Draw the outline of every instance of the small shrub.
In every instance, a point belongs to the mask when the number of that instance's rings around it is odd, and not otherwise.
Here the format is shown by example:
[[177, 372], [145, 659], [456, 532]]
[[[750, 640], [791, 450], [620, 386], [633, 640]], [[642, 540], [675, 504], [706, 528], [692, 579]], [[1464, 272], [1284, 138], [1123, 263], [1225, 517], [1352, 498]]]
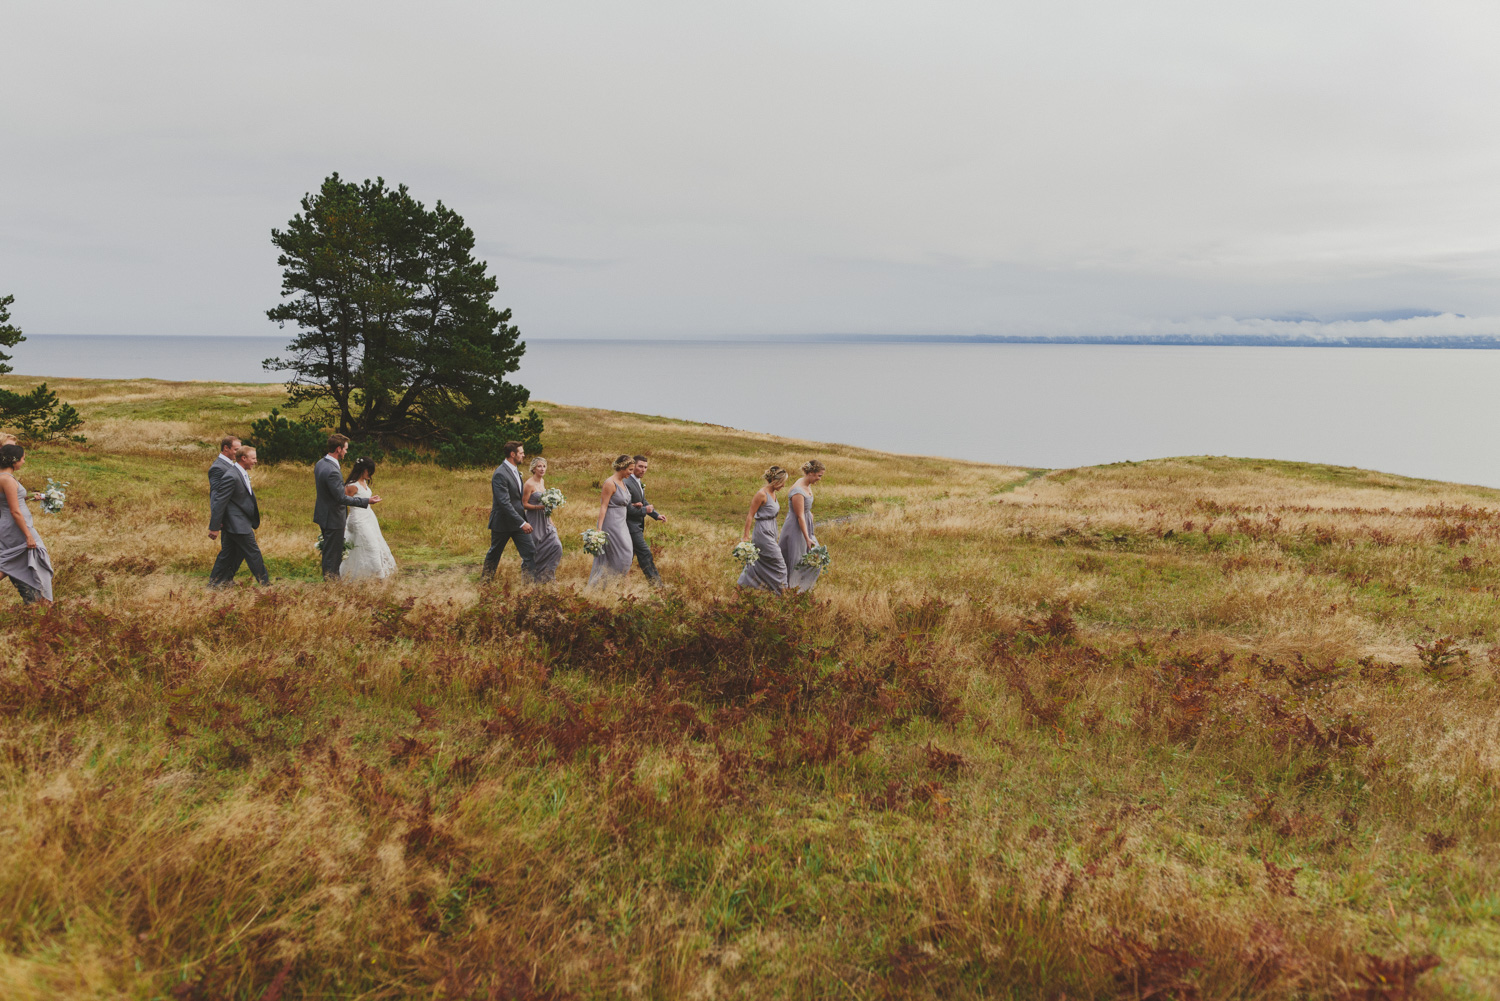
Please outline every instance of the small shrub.
[[1461, 646], [1455, 636], [1441, 636], [1428, 643], [1416, 642], [1415, 647], [1424, 672], [1436, 681], [1448, 681], [1457, 680], [1467, 676], [1470, 672], [1469, 662], [1471, 658], [1470, 652]]
[[76, 433], [83, 423], [81, 415], [69, 404], [59, 401], [55, 393], [44, 382], [28, 393], [16, 393], [0, 389], [0, 427], [12, 428], [23, 444], [31, 445], [67, 441], [82, 443], [86, 438]]
[[278, 408], [273, 408], [267, 417], [253, 421], [247, 443], [256, 447], [258, 460], [263, 463], [273, 464], [283, 462], [314, 463], [325, 453], [329, 431], [317, 422], [306, 418], [294, 421], [280, 414]]

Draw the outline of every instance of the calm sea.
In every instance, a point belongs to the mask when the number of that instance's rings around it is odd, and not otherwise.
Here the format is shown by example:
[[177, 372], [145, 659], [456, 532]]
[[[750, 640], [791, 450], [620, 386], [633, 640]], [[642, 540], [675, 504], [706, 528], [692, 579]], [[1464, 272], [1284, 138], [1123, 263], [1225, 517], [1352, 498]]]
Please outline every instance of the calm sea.
[[[600, 342], [532, 340], [517, 378], [540, 400], [664, 415], [813, 440], [834, 441], [891, 451], [1054, 468], [1176, 455], [1209, 454], [1314, 461], [1500, 487], [1500, 460], [1488, 433], [1500, 425], [1500, 350], [1054, 345], [1018, 344]], [[275, 381], [259, 364], [284, 346], [284, 338], [31, 336], [14, 350], [17, 372], [76, 377]]]

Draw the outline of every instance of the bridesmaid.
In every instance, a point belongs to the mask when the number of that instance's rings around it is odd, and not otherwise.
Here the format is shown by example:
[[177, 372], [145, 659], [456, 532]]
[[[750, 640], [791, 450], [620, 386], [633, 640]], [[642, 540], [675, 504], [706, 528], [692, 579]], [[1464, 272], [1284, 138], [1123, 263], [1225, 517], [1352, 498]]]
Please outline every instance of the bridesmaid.
[[538, 582], [552, 582], [563, 555], [561, 542], [545, 508], [539, 501], [546, 489], [545, 476], [547, 469], [547, 460], [542, 457], [535, 457], [530, 465], [531, 476], [523, 483], [522, 504], [526, 519], [532, 528], [531, 538], [535, 549], [533, 560], [534, 579]]
[[45, 545], [35, 531], [30, 510], [25, 503], [28, 493], [14, 475], [25, 463], [23, 447], [13, 441], [0, 446], [0, 493], [4, 494], [0, 507], [0, 572], [8, 576], [25, 603], [51, 603], [53, 571]]
[[803, 476], [794, 482], [788, 494], [789, 513], [780, 532], [779, 544], [787, 572], [787, 586], [810, 592], [822, 571], [817, 568], [798, 568], [797, 564], [807, 552], [818, 544], [814, 530], [813, 505], [814, 498], [811, 488], [823, 478], [825, 467], [821, 461], [812, 460], [801, 466]]
[[626, 523], [626, 514], [629, 508], [630, 496], [623, 482], [632, 472], [634, 464], [633, 455], [621, 455], [613, 463], [614, 473], [602, 483], [599, 514], [596, 527], [608, 535], [608, 544], [604, 553], [595, 557], [588, 584], [602, 584], [615, 577], [624, 577], [629, 571], [633, 556], [633, 547]]
[[745, 568], [738, 580], [738, 586], [765, 589], [780, 594], [787, 583], [787, 569], [777, 538], [776, 517], [780, 509], [775, 494], [787, 481], [787, 472], [774, 464], [763, 474], [766, 484], [752, 498], [741, 541], [751, 541], [759, 550], [759, 559]]

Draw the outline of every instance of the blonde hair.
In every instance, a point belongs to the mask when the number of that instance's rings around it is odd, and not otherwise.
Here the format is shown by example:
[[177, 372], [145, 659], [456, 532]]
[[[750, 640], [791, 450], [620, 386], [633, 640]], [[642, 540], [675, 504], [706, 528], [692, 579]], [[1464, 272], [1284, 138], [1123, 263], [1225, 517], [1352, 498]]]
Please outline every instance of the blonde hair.
[[0, 433], [0, 446], [11, 444], [19, 444], [18, 438], [15, 435], [7, 433]]
[[234, 451], [234, 459], [237, 461], [245, 456], [256, 452], [256, 447], [242, 445]]
[[769, 484], [774, 484], [785, 480], [788, 474], [783, 468], [777, 465], [773, 465], [768, 468], [764, 474], [765, 481]]
[[618, 472], [627, 468], [634, 464], [634, 456], [622, 454], [616, 458], [613, 463], [613, 469]]
[[529, 469], [532, 473], [536, 472], [538, 466], [546, 464], [546, 458], [542, 456], [538, 456], [533, 458], [530, 464]]
[[824, 465], [820, 460], [813, 459], [803, 464], [801, 470], [804, 475], [809, 475], [822, 472], [826, 469]]

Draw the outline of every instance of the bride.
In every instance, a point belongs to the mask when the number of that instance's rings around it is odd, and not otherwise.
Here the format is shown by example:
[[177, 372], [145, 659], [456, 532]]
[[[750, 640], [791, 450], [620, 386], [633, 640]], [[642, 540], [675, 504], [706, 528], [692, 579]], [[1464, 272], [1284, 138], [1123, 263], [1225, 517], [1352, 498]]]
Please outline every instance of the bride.
[[[370, 577], [385, 578], [396, 572], [396, 562], [384, 539], [375, 512], [371, 508], [348, 507], [345, 538], [350, 547], [344, 555], [340, 569], [340, 577], [346, 580]], [[345, 487], [346, 495], [367, 498], [373, 496], [370, 484], [375, 472], [375, 465], [372, 459], [362, 457], [355, 460]]]

